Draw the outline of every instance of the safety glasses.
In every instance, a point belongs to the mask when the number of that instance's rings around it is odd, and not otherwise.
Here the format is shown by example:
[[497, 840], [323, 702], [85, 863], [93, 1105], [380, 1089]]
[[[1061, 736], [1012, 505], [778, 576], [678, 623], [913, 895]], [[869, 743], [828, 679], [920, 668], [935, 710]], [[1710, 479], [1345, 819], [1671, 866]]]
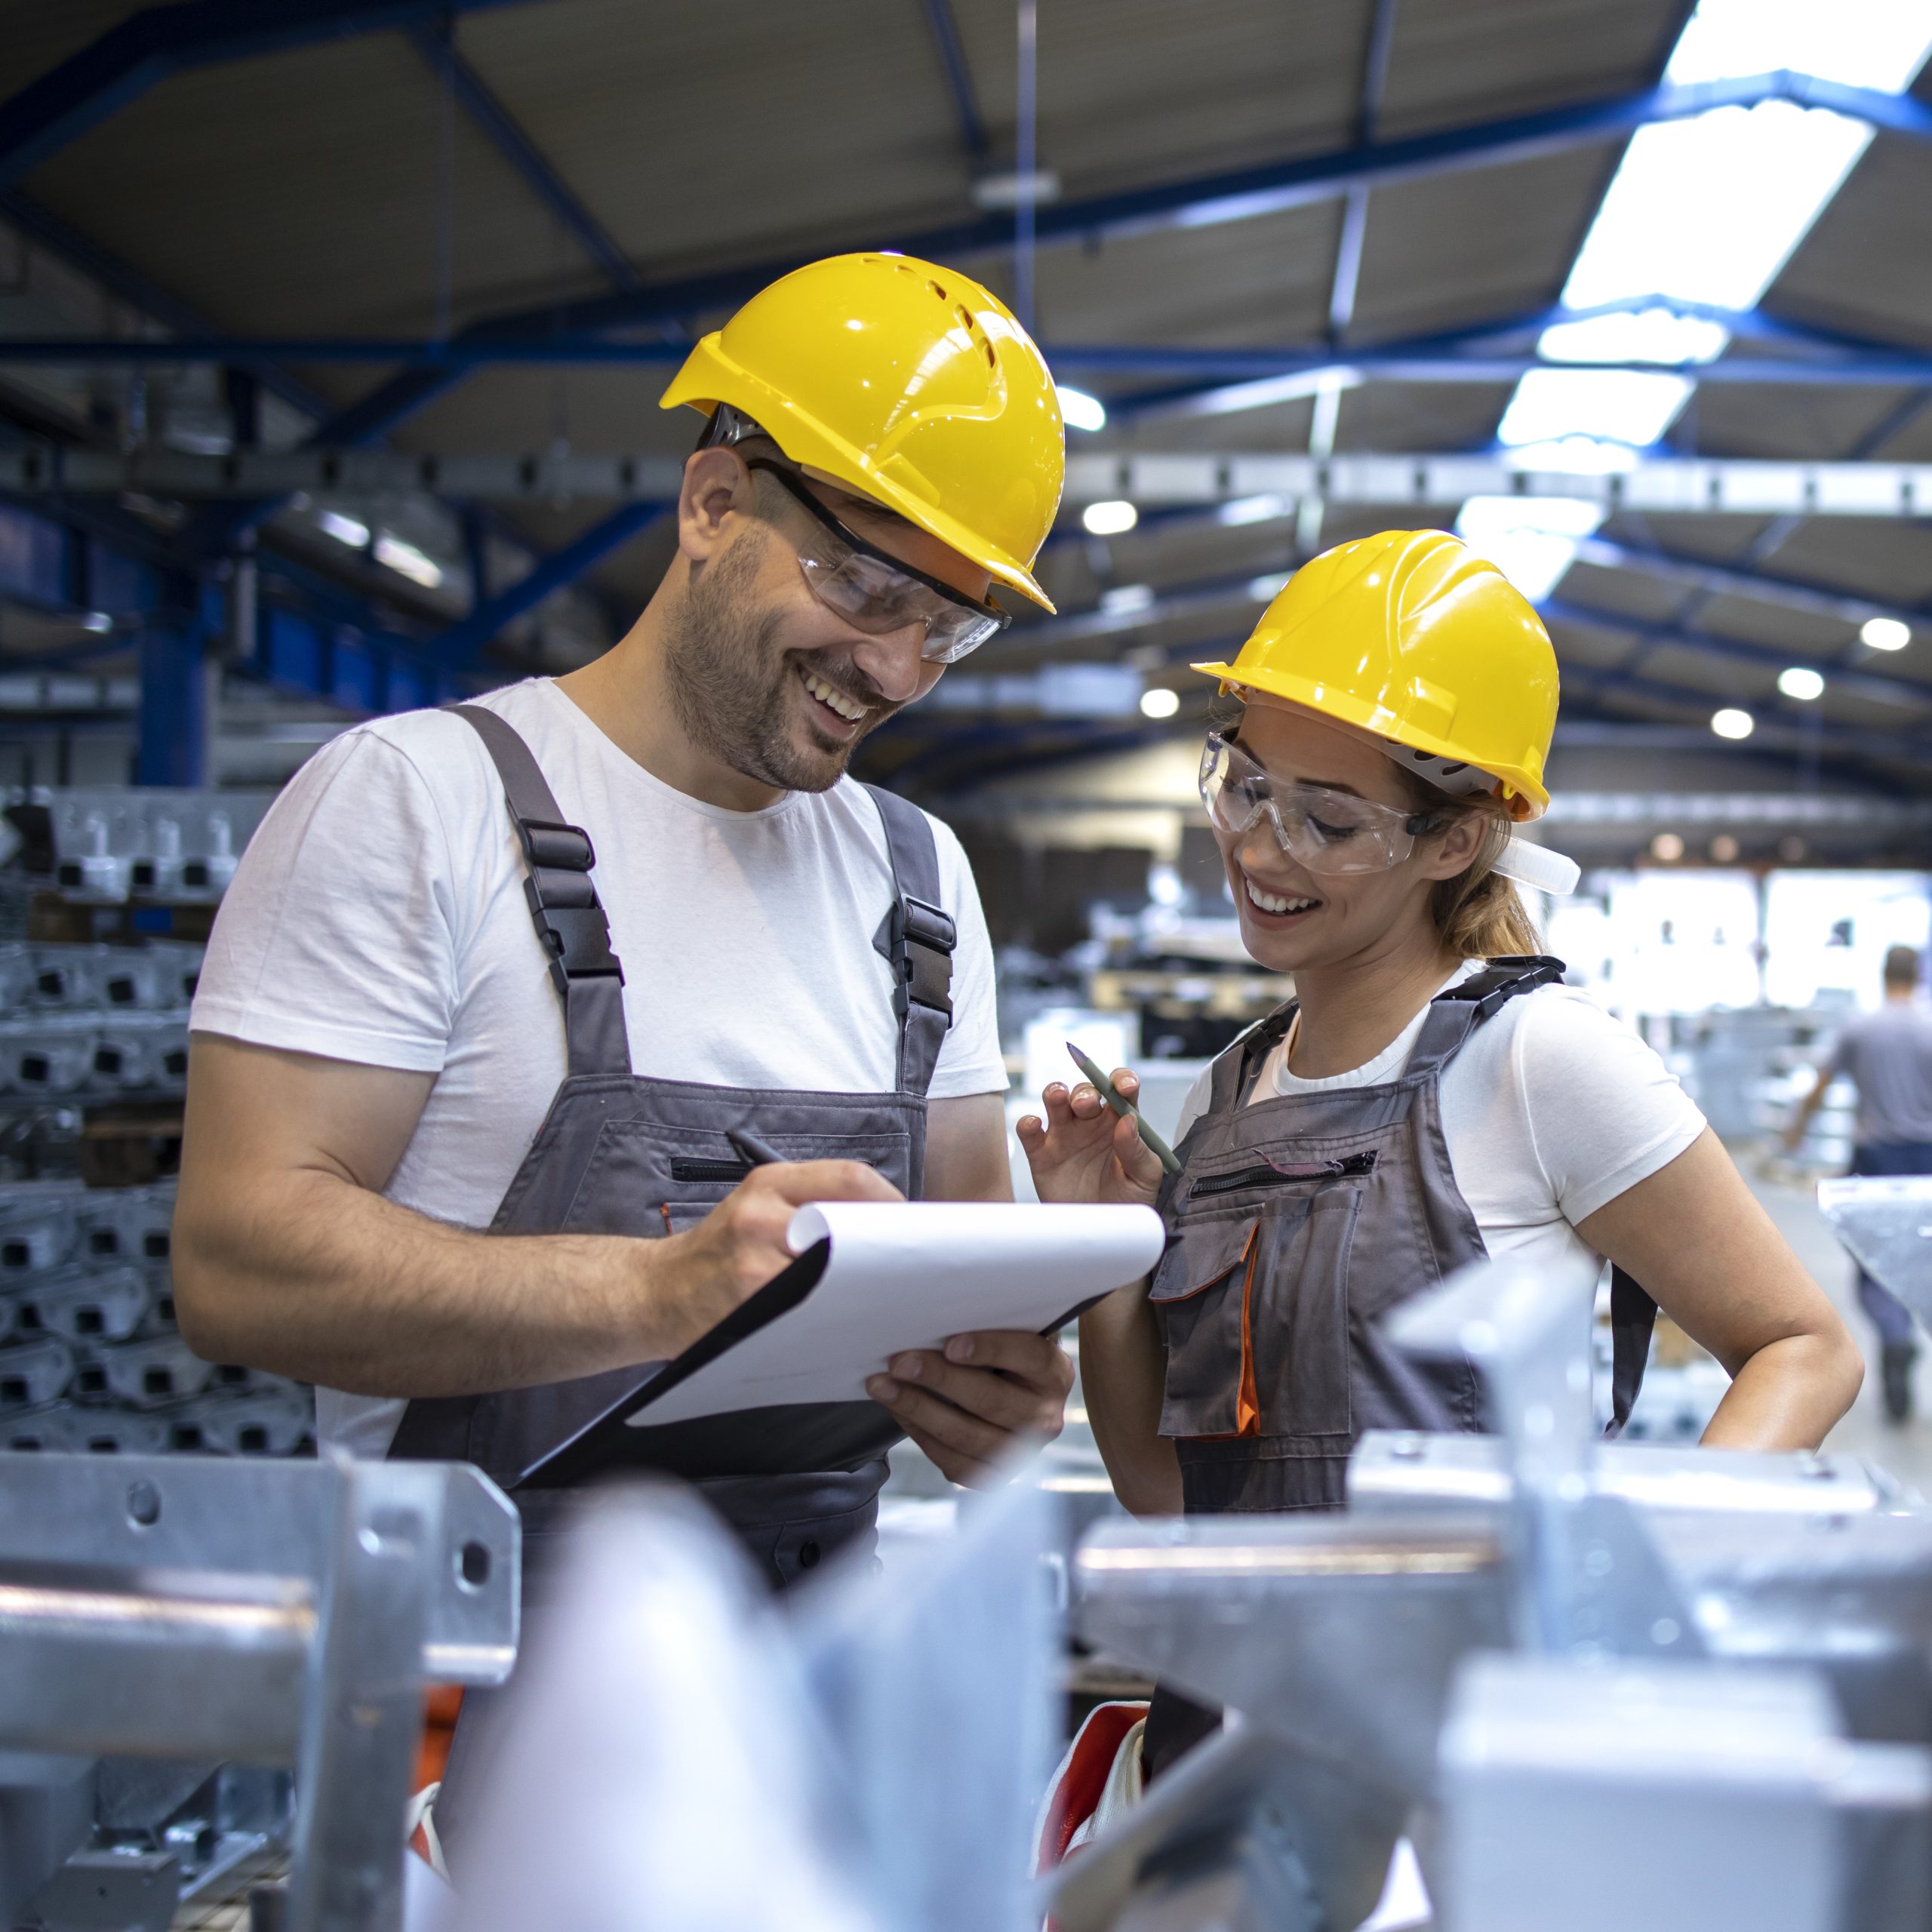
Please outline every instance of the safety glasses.
[[1216, 732], [1208, 735], [1200, 770], [1199, 790], [1211, 822], [1232, 837], [1244, 833], [1265, 815], [1283, 852], [1311, 872], [1331, 875], [1372, 872], [1393, 867], [1411, 855], [1417, 837], [1441, 823], [1441, 815], [1432, 812], [1410, 813], [1327, 786], [1282, 781], [1272, 776], [1237, 743]]
[[885, 553], [848, 528], [823, 504], [795, 470], [768, 459], [750, 458], [746, 467], [771, 474], [817, 526], [796, 545], [800, 568], [808, 585], [821, 603], [856, 629], [874, 635], [888, 634], [915, 624], [924, 626], [923, 659], [943, 665], [955, 663], [1004, 629], [1012, 620], [995, 605], [980, 603]]

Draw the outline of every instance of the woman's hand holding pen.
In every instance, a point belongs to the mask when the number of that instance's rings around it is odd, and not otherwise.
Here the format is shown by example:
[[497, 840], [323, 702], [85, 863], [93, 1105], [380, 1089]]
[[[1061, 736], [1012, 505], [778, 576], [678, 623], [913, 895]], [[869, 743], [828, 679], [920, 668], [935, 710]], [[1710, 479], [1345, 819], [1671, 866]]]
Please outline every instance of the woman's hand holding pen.
[[[1036, 1190], [1042, 1202], [1152, 1204], [1164, 1174], [1161, 1160], [1142, 1141], [1133, 1115], [1117, 1115], [1108, 1108], [1093, 1084], [1082, 1081], [1071, 1089], [1057, 1081], [1046, 1087], [1042, 1097], [1047, 1118], [1030, 1115], [1019, 1121], [1016, 1132], [1029, 1160]], [[1125, 1100], [1137, 1102], [1138, 1079], [1131, 1071], [1117, 1069], [1112, 1078], [1115, 1091]]]

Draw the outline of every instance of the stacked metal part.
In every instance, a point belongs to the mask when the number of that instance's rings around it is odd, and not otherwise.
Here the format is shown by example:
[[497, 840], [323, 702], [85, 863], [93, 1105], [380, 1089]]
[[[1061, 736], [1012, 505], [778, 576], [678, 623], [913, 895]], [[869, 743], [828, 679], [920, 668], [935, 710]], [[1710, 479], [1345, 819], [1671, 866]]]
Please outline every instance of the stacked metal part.
[[176, 1328], [168, 1255], [174, 1184], [98, 1189], [66, 1179], [0, 1185], [0, 1450], [137, 1454], [183, 1451], [231, 1454], [290, 1454], [311, 1444], [313, 1398], [301, 1386], [250, 1370], [204, 1362], [189, 1349]]
[[[1600, 1441], [1581, 1348], [1591, 1284], [1484, 1263], [1398, 1310], [1390, 1326], [1404, 1347], [1476, 1360], [1502, 1439], [1369, 1434], [1351, 1462], [1349, 1509], [1331, 1515], [1103, 1524], [1088, 1534], [1072, 1568], [1078, 1625], [1088, 1641], [1195, 1697], [1241, 1713], [1062, 1870], [1051, 1903], [1060, 1932], [1320, 1932], [1358, 1924], [1372, 1909], [1397, 1839], [1411, 1840], [1441, 1924], [1469, 1932], [1601, 1932], [1637, 1924], [1657, 1932], [1747, 1923], [1761, 1932], [1860, 1932], [1924, 1922], [1932, 1908], [1932, 1512], [1848, 1457], [1748, 1454]], [[1834, 1189], [1898, 1190], [1857, 1227], [1826, 1203], [1857, 1256], [1922, 1308], [1932, 1308], [1932, 1183], [1852, 1182]]]
[[152, 934], [202, 928], [263, 807], [254, 796], [106, 787], [39, 794], [49, 835], [38, 875], [53, 888], [37, 915], [57, 929], [113, 933], [109, 940], [0, 944], [0, 1449], [119, 1454], [290, 1454], [312, 1444], [313, 1399], [306, 1389], [278, 1377], [202, 1361], [184, 1343], [176, 1324], [168, 1254], [175, 1184], [166, 1174], [179, 1140], [187, 1063], [189, 1008], [203, 956], [200, 943]]
[[201, 946], [177, 942], [152, 941], [140, 945], [15, 944], [0, 946], [0, 1091], [17, 1106], [38, 1100], [53, 1104], [180, 1096], [186, 1081], [188, 1003], [201, 961]]

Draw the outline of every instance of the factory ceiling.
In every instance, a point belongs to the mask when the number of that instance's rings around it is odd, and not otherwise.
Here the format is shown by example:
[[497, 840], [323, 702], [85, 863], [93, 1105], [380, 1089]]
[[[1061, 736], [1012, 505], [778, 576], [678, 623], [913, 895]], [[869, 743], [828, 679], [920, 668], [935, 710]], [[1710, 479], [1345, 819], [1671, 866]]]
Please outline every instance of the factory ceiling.
[[[1092, 500], [1072, 491], [1041, 574], [1069, 623], [1021, 623], [973, 663], [963, 701], [906, 716], [876, 746], [878, 767], [955, 787], [1020, 763], [1195, 728], [1204, 699], [1184, 660], [1238, 636], [1267, 587], [1315, 548], [1407, 518], [1527, 552], [1566, 671], [1566, 714], [1612, 727], [1701, 726], [1724, 706], [1887, 786], [1932, 789], [1932, 540], [1912, 495], [1865, 515], [1732, 507], [1718, 494], [1664, 510], [1563, 494], [1559, 478], [1691, 457], [1804, 463], [1932, 463], [1932, 92], [1912, 35], [1758, 45], [1721, 0], [1701, 42], [1684, 0], [1041, 0], [1032, 126], [1025, 128], [1014, 0], [848, 0], [641, 9], [629, 0], [202, 0], [149, 8], [0, 4], [0, 214], [14, 237], [0, 302], [0, 411], [20, 448], [116, 457], [359, 445], [411, 457], [635, 458], [648, 476], [688, 446], [692, 424], [655, 406], [682, 346], [779, 269], [845, 247], [926, 248], [969, 269], [1025, 310], [1060, 377], [1104, 405], [1105, 426], [1070, 432], [1073, 456], [1328, 457], [1484, 455], [1574, 509], [1525, 516], [1506, 491], [1423, 506], [1332, 486], [1179, 503], [1143, 491], [1134, 527], [1094, 534]], [[412, 646], [497, 678], [581, 660], [626, 623], [661, 571], [670, 540], [636, 487], [623, 501], [564, 481], [460, 498], [423, 473], [251, 500], [131, 488], [84, 499], [97, 532], [128, 522], [171, 560], [213, 570], [258, 526], [263, 552], [368, 605]], [[1754, 266], [1631, 254], [1647, 178], [1749, 171], [1751, 152], [1709, 145], [1783, 114], [1783, 155], [1820, 142], [1810, 198]], [[1093, 663], [1132, 670], [1113, 700], [1041, 716], [1044, 667]], [[1131, 700], [1145, 684], [1183, 691], [1177, 713], [1149, 721]], [[1017, 253], [1013, 200], [1032, 182], [1035, 250]]]

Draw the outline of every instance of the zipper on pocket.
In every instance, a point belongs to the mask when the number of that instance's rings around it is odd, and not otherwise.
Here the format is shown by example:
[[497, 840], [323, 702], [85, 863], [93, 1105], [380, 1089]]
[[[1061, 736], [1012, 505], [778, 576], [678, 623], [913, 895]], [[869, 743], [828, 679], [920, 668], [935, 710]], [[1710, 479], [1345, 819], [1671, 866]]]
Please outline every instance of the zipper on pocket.
[[1189, 1190], [1189, 1200], [1232, 1192], [1328, 1179], [1359, 1177], [1372, 1172], [1377, 1164], [1377, 1155], [1374, 1150], [1325, 1162], [1293, 1167], [1278, 1167], [1272, 1164], [1259, 1164], [1222, 1175], [1208, 1177], [1194, 1183]]
[[752, 1171], [749, 1165], [740, 1161], [674, 1157], [671, 1163], [671, 1177], [675, 1181], [691, 1183], [737, 1183], [743, 1180]]

